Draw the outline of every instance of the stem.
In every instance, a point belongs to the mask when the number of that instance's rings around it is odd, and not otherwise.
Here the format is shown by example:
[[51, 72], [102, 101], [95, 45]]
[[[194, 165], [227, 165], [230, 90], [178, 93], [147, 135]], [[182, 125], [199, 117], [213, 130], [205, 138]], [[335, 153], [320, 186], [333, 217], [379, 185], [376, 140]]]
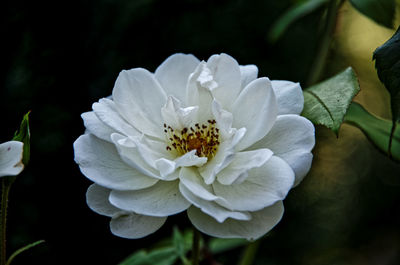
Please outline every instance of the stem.
[[330, 0], [328, 6], [328, 11], [325, 24], [323, 35], [316, 55], [315, 60], [311, 68], [309, 76], [306, 83], [306, 88], [316, 83], [320, 79], [322, 71], [323, 71], [325, 64], [329, 51], [331, 45], [333, 32], [336, 24], [337, 16], [337, 12], [340, 6], [344, 1]]
[[254, 260], [256, 256], [257, 251], [259, 247], [261, 240], [257, 240], [255, 241], [250, 243], [245, 249], [241, 259], [239, 263], [237, 264], [242, 265], [249, 265], [253, 264]]
[[391, 131], [389, 139], [388, 148], [388, 154], [390, 159], [393, 159], [392, 152], [392, 144], [395, 130], [396, 130], [397, 125], [397, 121], [395, 120], [393, 120]]
[[193, 237], [192, 254], [192, 265], [199, 265], [200, 247], [200, 241], [201, 235], [199, 231], [195, 228], [193, 230]]
[[2, 183], [1, 207], [1, 211], [0, 213], [1, 217], [0, 222], [0, 230], [1, 228], [0, 235], [0, 265], [5, 265], [6, 263], [6, 226], [7, 214], [8, 200], [9, 192], [11, 187], [12, 181], [10, 181], [6, 178], [3, 178]]

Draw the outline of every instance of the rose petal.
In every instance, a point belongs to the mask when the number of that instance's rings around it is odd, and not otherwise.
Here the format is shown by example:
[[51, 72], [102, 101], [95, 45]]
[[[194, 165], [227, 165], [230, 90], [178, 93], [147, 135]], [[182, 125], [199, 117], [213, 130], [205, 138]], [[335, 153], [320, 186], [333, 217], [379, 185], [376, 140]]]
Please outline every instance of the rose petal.
[[122, 161], [114, 145], [100, 139], [90, 134], [86, 134], [79, 137], [74, 143], [75, 161], [79, 166], [83, 174], [89, 179], [104, 187], [111, 189], [124, 190], [130, 190], [146, 188], [155, 184], [159, 180], [149, 177], [130, 167]]
[[258, 70], [257, 66], [253, 65], [240, 65], [241, 79], [241, 87], [244, 88], [251, 82], [256, 79], [257, 79], [258, 74]]
[[129, 70], [125, 70], [120, 73], [114, 87], [112, 96], [119, 113], [131, 124], [139, 131], [145, 134], [163, 139], [164, 135], [162, 126], [163, 122], [161, 115], [161, 108], [165, 105], [167, 98], [165, 92], [151, 73], [144, 69], [139, 68]]
[[[198, 106], [193, 106], [185, 108], [182, 108], [180, 103], [175, 97], [169, 96], [166, 104], [161, 110], [161, 111], [165, 126], [169, 126], [175, 130], [181, 131], [184, 127], [189, 128], [197, 118], [198, 114]], [[168, 131], [169, 127], [167, 130]]]
[[165, 91], [167, 95], [171, 95], [180, 100], [181, 101], [185, 101], [185, 96], [188, 79], [190, 74], [195, 70], [197, 66], [200, 62], [196, 57], [190, 54], [184, 54], [178, 53], [172, 55], [165, 60], [155, 71], [155, 76]]
[[295, 185], [297, 185], [304, 177], [308, 172], [311, 166], [312, 156], [311, 151], [315, 144], [315, 130], [313, 125], [310, 121], [303, 117], [296, 115], [288, 114], [290, 115], [279, 115], [273, 127], [267, 135], [260, 141], [253, 145], [250, 149], [268, 148], [274, 152], [274, 154], [284, 159], [293, 169], [296, 175]]
[[240, 70], [239, 65], [235, 59], [230, 56], [223, 53], [219, 55], [212, 55], [207, 62], [207, 66], [211, 71], [213, 78], [217, 85], [212, 91], [213, 95], [222, 106], [226, 110], [230, 111], [235, 100], [239, 94], [241, 90], [241, 74]]
[[[122, 160], [129, 165], [145, 175], [155, 178], [161, 179], [160, 175], [155, 165], [155, 161], [161, 157], [165, 156], [169, 157], [171, 155], [165, 151], [156, 141], [153, 142], [145, 137], [144, 135], [134, 138], [128, 137], [115, 133], [110, 136], [112, 140], [115, 145]], [[151, 141], [154, 145], [150, 145]]]
[[240, 211], [257, 211], [273, 204], [276, 202], [284, 199], [294, 183], [294, 173], [290, 166], [282, 159], [273, 155], [264, 165], [252, 169], [248, 172], [248, 176], [246, 180], [239, 184], [227, 185], [223, 185], [218, 182], [213, 183], [213, 189], [216, 195], [224, 199], [225, 200], [218, 201], [219, 204], [230, 209]]
[[268, 149], [258, 149], [251, 151], [239, 152], [234, 155], [232, 162], [217, 175], [217, 179], [221, 184], [226, 185], [231, 185], [236, 180], [244, 173], [253, 168], [263, 166], [267, 160], [270, 159], [273, 154], [273, 152]]
[[99, 100], [99, 102], [92, 105], [94, 112], [99, 119], [105, 124], [114, 130], [114, 132], [118, 132], [123, 134], [127, 136], [136, 136], [141, 134], [132, 126], [119, 114], [114, 101], [104, 98]]
[[117, 236], [130, 239], [136, 239], [145, 237], [153, 233], [159, 229], [166, 221], [167, 217], [156, 217], [140, 215], [134, 213], [130, 213], [124, 212], [113, 217], [110, 223], [110, 228], [112, 233]]
[[0, 144], [0, 177], [7, 176], [14, 176], [19, 174], [24, 168], [22, 161], [23, 155], [23, 143], [18, 141], [9, 141], [4, 143]]
[[213, 99], [213, 97], [211, 93], [211, 89], [215, 87], [216, 84], [210, 71], [206, 66], [205, 62], [201, 62], [193, 73], [190, 75], [187, 88], [186, 98], [186, 102], [188, 106], [198, 106], [197, 117], [197, 123], [204, 123], [212, 117], [211, 106]]
[[246, 132], [246, 128], [241, 128], [241, 129], [233, 131], [230, 139], [227, 139], [218, 146], [218, 150], [216, 153], [216, 155], [203, 166], [198, 169], [206, 184], [210, 184], [214, 182], [217, 174], [232, 162], [234, 155], [235, 151], [234, 150], [236, 146], [244, 136]]
[[84, 126], [85, 126], [88, 132], [103, 140], [110, 142], [111, 140], [110, 138], [111, 134], [115, 132], [115, 130], [114, 130], [105, 124], [97, 117], [93, 111], [89, 112], [86, 112], [81, 114], [81, 116], [84, 122]]
[[109, 200], [108, 200], [111, 190], [100, 186], [96, 184], [92, 184], [88, 189], [86, 195], [86, 200], [88, 205], [90, 209], [99, 214], [110, 217], [114, 216], [117, 213], [121, 211], [121, 210], [117, 208], [110, 204]]
[[238, 150], [242, 150], [263, 138], [266, 135], [273, 125], [275, 121], [277, 112], [277, 105], [274, 93], [270, 82], [268, 78], [260, 78], [253, 81], [244, 88], [235, 102], [233, 106], [233, 128], [246, 128], [247, 132], [236, 148]]
[[289, 114], [299, 114], [303, 111], [304, 99], [302, 91], [300, 84], [289, 81], [272, 80], [271, 82], [275, 93], [278, 104], [278, 115]]
[[223, 222], [228, 218], [232, 218], [238, 220], [251, 220], [251, 215], [247, 212], [232, 211], [223, 207], [219, 205], [214, 201], [210, 201], [204, 200], [194, 194], [182, 184], [180, 184], [180, 190], [186, 199], [192, 203], [195, 207], [193, 206], [188, 209], [188, 215], [192, 208], [194, 208], [206, 214], [215, 222], [216, 220], [219, 224]]
[[186, 210], [191, 205], [181, 194], [178, 187], [179, 181], [159, 181], [158, 183], [149, 188], [132, 191], [112, 191], [109, 200], [114, 206], [127, 211], [132, 211], [136, 213], [151, 216], [157, 216], [159, 217], [172, 215]]
[[244, 238], [248, 240], [255, 240], [263, 236], [275, 226], [282, 218], [284, 210], [282, 201], [278, 201], [273, 205], [256, 212], [251, 212], [251, 220], [247, 221], [243, 221], [232, 219], [228, 219], [221, 223], [217, 222], [214, 218], [204, 213], [199, 209], [195, 207], [190, 207], [187, 212], [188, 216], [192, 223], [199, 231], [212, 236], [222, 238]]

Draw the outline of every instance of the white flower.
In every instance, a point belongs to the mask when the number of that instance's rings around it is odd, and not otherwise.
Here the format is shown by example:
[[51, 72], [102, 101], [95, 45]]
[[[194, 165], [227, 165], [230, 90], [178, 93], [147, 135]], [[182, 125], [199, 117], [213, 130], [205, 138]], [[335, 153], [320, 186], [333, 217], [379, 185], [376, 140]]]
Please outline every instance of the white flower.
[[159, 66], [154, 74], [142, 68], [137, 68], [121, 72], [117, 79], [110, 99], [104, 98], [93, 104], [93, 111], [81, 114], [87, 131], [74, 142], [75, 159], [84, 175], [95, 183], [88, 188], [87, 197], [88, 206], [97, 213], [111, 217], [111, 231], [116, 235], [128, 238], [140, 238], [154, 232], [162, 226], [168, 216], [187, 210], [188, 217], [196, 228], [205, 233], [216, 237], [256, 239], [264, 235], [280, 221], [284, 211], [282, 201], [293, 186], [298, 184], [310, 169], [312, 158], [311, 151], [315, 143], [314, 128], [311, 122], [300, 116], [303, 106], [302, 92], [299, 84], [286, 81], [271, 81], [267, 78], [257, 78], [258, 70], [254, 65], [239, 66], [233, 58], [225, 54], [211, 56], [207, 62], [201, 62], [192, 55], [174, 54]]
[[23, 154], [23, 143], [18, 141], [10, 141], [0, 144], [0, 177], [9, 176], [14, 176], [19, 174], [23, 170], [24, 166], [22, 162]]

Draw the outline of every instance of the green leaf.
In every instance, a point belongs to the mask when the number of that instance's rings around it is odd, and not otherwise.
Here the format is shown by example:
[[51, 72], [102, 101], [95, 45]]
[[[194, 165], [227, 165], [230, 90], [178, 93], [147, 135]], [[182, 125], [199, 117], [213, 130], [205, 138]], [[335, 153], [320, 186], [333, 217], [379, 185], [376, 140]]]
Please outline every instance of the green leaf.
[[216, 254], [234, 249], [240, 247], [250, 244], [248, 243], [250, 242], [244, 239], [230, 239], [216, 238], [212, 238], [209, 243], [209, 247], [211, 252], [214, 254]]
[[[391, 99], [392, 123], [392, 135], [396, 127], [397, 123], [400, 122], [400, 26], [394, 35], [386, 42], [375, 50], [373, 57], [379, 78], [389, 92]], [[392, 137], [390, 137], [389, 141], [388, 150], [390, 156], [391, 150], [391, 145]]]
[[396, 0], [350, 0], [353, 6], [359, 11], [379, 24], [392, 29], [395, 15], [395, 10]]
[[145, 250], [140, 250], [136, 252], [124, 260], [118, 265], [156, 265], [154, 264], [161, 265], [172, 265], [176, 262], [179, 257], [177, 254], [175, 247], [165, 247], [161, 248], [155, 249], [149, 252], [143, 251]]
[[29, 122], [29, 118], [30, 110], [29, 112], [25, 114], [20, 125], [20, 126], [19, 130], [15, 132], [13, 139], [13, 140], [22, 142], [24, 143], [23, 150], [23, 157], [22, 161], [25, 166], [27, 165], [30, 159], [30, 135]]
[[344, 71], [329, 79], [308, 88], [303, 91], [304, 99], [304, 107], [302, 115], [307, 118], [315, 124], [323, 125], [330, 129], [338, 136], [339, 129], [342, 123], [348, 107], [354, 97], [360, 90], [357, 78], [351, 66]]
[[177, 254], [181, 257], [185, 256], [185, 243], [183, 235], [181, 233], [177, 227], [174, 227], [173, 232], [173, 244], [176, 250]]
[[27, 250], [40, 244], [45, 242], [44, 240], [40, 240], [33, 243], [27, 245], [15, 251], [9, 258], [6, 264], [7, 265], [11, 264], [11, 263], [16, 256]]
[[278, 40], [292, 23], [297, 20], [311, 13], [329, 1], [327, 0], [307, 0], [309, 1], [304, 1], [297, 4], [292, 7], [281, 16], [278, 19], [272, 26], [270, 31], [268, 37], [271, 42], [274, 42]]
[[[366, 111], [360, 104], [353, 102], [348, 109], [348, 111], [345, 117], [345, 122], [349, 123], [358, 127], [375, 146], [380, 150], [386, 154], [388, 154], [388, 148], [389, 138], [391, 134], [392, 122], [389, 120], [382, 119], [375, 116]], [[400, 161], [400, 130], [396, 130], [394, 134], [392, 145], [392, 157]]]

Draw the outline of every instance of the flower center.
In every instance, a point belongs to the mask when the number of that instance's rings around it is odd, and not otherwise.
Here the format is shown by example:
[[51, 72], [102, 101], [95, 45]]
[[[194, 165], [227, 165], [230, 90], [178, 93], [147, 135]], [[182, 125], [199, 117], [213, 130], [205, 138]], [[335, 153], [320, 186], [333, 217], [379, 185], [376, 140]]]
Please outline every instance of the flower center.
[[216, 120], [208, 120], [206, 124], [195, 124], [194, 127], [186, 128], [186, 127], [181, 130], [175, 130], [170, 126], [164, 123], [164, 131], [169, 142], [165, 150], [178, 152], [178, 155], [182, 155], [193, 150], [196, 150], [196, 155], [200, 157], [206, 157], [210, 159], [214, 157], [220, 144], [219, 139], [219, 130], [216, 126]]

